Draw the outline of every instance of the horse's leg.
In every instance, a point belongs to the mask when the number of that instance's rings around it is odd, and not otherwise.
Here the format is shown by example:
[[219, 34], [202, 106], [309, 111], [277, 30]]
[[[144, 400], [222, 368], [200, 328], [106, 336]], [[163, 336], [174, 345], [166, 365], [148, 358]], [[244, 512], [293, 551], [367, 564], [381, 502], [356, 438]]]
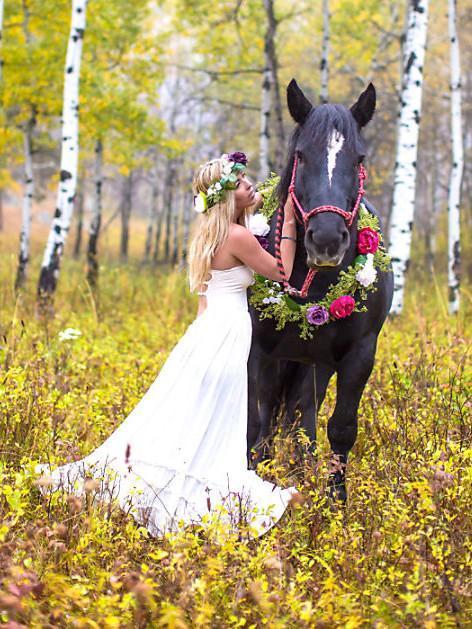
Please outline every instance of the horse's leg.
[[311, 378], [304, 383], [304, 395], [302, 407], [302, 420], [301, 424], [307, 434], [310, 438], [310, 452], [314, 454], [316, 443], [316, 434], [318, 418], [318, 414], [324, 399], [329, 381], [334, 372], [334, 368], [323, 364], [310, 367], [311, 374]]
[[271, 432], [274, 417], [280, 405], [281, 379], [281, 370], [277, 361], [267, 361], [261, 356], [251, 359], [251, 355], [248, 364], [249, 391], [248, 400], [248, 429], [247, 436], [248, 448], [247, 452], [248, 462], [251, 467], [255, 467], [257, 463], [268, 456], [268, 443]]
[[257, 366], [256, 359], [250, 355], [248, 363], [248, 412], [247, 435], [247, 454], [248, 464], [251, 460], [251, 452], [255, 445], [260, 431], [260, 421], [258, 403], [257, 376]]
[[296, 412], [300, 411], [300, 426], [304, 431], [308, 438], [310, 443], [309, 448], [313, 450], [316, 438], [316, 416], [315, 397], [314, 366], [302, 363], [292, 363], [292, 367], [291, 379], [286, 388], [285, 402], [288, 424], [292, 424], [294, 420]]
[[357, 417], [360, 400], [374, 364], [377, 335], [371, 334], [353, 346], [340, 362], [337, 371], [337, 396], [335, 410], [328, 422], [328, 437], [332, 452], [329, 481], [329, 490], [330, 496], [343, 502], [346, 501], [345, 473], [348, 455], [354, 444], [357, 436]]
[[317, 364], [315, 367], [315, 386], [316, 408], [316, 416], [317, 416], [325, 397], [328, 384], [335, 370], [333, 367], [323, 364]]

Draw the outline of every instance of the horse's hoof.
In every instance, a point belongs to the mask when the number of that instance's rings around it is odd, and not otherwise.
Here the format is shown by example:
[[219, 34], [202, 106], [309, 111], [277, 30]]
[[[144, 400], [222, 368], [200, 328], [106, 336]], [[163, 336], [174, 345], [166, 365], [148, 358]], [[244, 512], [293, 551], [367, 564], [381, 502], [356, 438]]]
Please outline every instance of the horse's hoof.
[[344, 505], [347, 501], [347, 493], [345, 480], [345, 476], [342, 472], [337, 472], [330, 475], [328, 481], [327, 493], [330, 500]]

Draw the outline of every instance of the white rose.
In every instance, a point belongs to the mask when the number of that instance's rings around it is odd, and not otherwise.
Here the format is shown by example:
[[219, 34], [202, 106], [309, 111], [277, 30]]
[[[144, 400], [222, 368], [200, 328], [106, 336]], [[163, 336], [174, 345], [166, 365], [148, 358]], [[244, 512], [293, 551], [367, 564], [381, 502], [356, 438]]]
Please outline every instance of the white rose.
[[222, 170], [223, 174], [223, 175], [227, 176], [231, 174], [233, 165], [231, 162], [226, 162], [228, 163], [225, 163]]
[[267, 304], [271, 303], [270, 302], [270, 298], [266, 297], [264, 299], [263, 297], [262, 303]]
[[200, 194], [195, 197], [194, 202], [194, 209], [199, 213], [203, 213], [207, 209], [207, 205], [206, 200], [203, 194], [200, 193]]
[[260, 213], [249, 216], [248, 229], [256, 236], [265, 236], [270, 232], [270, 227], [264, 215]]
[[214, 184], [215, 189], [218, 191], [222, 190], [222, 185], [218, 182]]
[[372, 254], [367, 254], [367, 260], [363, 267], [356, 273], [356, 279], [362, 286], [367, 287], [371, 285], [375, 281], [377, 277], [377, 271], [374, 267], [373, 263], [374, 255]]

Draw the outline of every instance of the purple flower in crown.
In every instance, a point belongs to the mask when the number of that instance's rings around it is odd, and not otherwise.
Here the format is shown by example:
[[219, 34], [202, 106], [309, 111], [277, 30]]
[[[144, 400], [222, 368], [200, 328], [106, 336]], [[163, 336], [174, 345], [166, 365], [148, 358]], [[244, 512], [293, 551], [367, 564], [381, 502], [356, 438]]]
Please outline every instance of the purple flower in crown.
[[269, 246], [269, 240], [264, 236], [255, 235], [256, 238], [263, 249], [268, 250]]
[[242, 152], [233, 152], [227, 156], [229, 161], [242, 164], [246, 166], [248, 161], [246, 155]]
[[307, 309], [306, 313], [306, 317], [309, 323], [313, 325], [319, 326], [324, 324], [328, 322], [329, 318], [329, 313], [325, 307], [319, 305], [315, 305]]

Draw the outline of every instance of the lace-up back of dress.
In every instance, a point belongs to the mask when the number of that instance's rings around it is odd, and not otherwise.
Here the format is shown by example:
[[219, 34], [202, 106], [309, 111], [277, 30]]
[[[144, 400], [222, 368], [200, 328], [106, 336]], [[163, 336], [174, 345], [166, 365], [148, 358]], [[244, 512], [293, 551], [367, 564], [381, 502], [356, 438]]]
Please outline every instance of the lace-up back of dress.
[[245, 265], [241, 265], [222, 270], [210, 269], [211, 277], [206, 283], [206, 290], [203, 294], [207, 297], [207, 307], [214, 305], [218, 305], [239, 306], [247, 309], [247, 296], [246, 291], [249, 286], [254, 283], [253, 272], [250, 268]]

